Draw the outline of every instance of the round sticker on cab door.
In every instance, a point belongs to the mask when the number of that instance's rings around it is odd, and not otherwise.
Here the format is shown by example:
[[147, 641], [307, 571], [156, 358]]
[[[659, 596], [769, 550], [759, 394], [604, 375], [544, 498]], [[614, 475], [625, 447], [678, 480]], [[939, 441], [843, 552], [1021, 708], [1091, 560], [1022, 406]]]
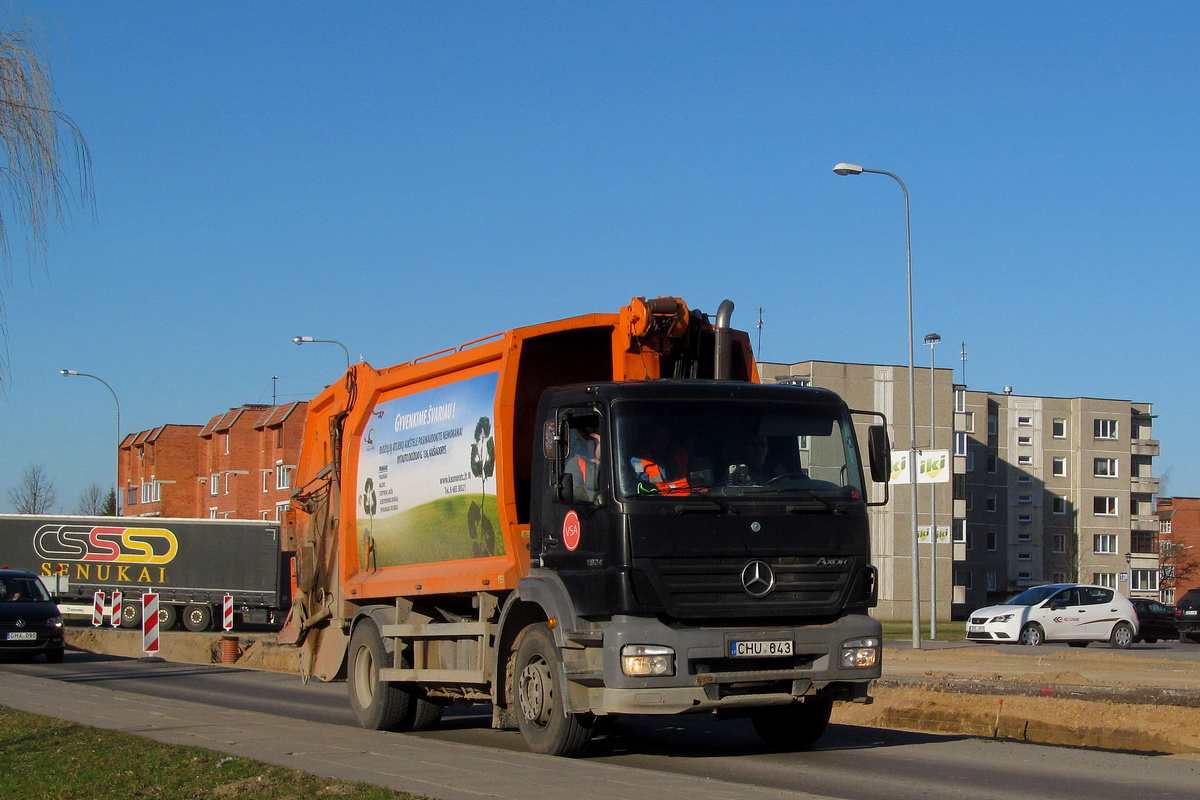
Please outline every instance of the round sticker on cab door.
[[575, 551], [580, 542], [581, 524], [577, 514], [573, 509], [566, 514], [563, 522], [562, 535], [564, 544], [569, 551]]

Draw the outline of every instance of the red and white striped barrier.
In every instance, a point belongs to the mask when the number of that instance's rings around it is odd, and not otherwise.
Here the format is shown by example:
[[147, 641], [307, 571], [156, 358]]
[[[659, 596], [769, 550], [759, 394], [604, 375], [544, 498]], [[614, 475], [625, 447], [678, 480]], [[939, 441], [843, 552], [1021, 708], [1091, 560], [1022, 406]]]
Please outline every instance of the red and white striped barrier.
[[233, 596], [226, 593], [223, 597], [222, 611], [223, 609], [223, 619], [222, 626], [223, 630], [228, 631], [233, 629]]
[[103, 591], [97, 590], [94, 594], [92, 621], [93, 627], [100, 627], [103, 622], [105, 596]]
[[110, 607], [110, 626], [114, 628], [118, 628], [121, 622], [123, 608], [122, 603], [123, 599], [121, 590], [114, 590], [112, 594], [112, 601]]
[[142, 596], [143, 651], [148, 655], [155, 655], [159, 650], [159, 605], [158, 594], [151, 592], [146, 592]]

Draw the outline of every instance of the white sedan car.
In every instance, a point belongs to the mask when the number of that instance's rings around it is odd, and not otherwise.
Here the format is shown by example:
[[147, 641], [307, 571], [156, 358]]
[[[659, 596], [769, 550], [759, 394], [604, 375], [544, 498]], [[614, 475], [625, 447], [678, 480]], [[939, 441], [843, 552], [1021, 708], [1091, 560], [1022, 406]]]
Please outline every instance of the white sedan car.
[[1092, 641], [1107, 641], [1115, 648], [1128, 648], [1136, 639], [1139, 624], [1136, 611], [1128, 599], [1112, 589], [1095, 585], [1075, 584], [1050, 584], [1027, 589], [1001, 605], [982, 608], [970, 614], [967, 626], [967, 639], [971, 641], [997, 643], [1001, 642], [1039, 645], [1046, 641], [1067, 641], [1071, 646], [1084, 647]]

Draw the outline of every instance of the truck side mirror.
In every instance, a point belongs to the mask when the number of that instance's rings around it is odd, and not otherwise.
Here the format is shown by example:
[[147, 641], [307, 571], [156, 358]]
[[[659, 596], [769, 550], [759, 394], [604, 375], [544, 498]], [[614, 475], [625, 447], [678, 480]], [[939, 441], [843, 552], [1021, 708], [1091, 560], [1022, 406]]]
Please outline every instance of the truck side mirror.
[[887, 483], [890, 478], [891, 466], [891, 450], [885, 426], [880, 425], [873, 425], [868, 428], [868, 448], [871, 479], [877, 483]]

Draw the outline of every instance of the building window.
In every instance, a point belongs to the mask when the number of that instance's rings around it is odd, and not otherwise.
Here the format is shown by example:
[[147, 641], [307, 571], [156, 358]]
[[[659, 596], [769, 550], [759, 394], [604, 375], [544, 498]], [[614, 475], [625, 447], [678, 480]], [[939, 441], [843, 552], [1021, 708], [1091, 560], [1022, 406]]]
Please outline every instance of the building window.
[[955, 520], [953, 528], [953, 543], [967, 543], [967, 535], [966, 520]]
[[1160, 521], [1160, 533], [1166, 535], [1171, 535], [1171, 519], [1164, 519]]
[[211, 474], [209, 479], [210, 491], [210, 496], [216, 497], [219, 492], [219, 474], [214, 473]]
[[218, 509], [215, 507], [211, 507], [209, 510], [209, 519], [218, 519]]
[[1018, 446], [1032, 446], [1032, 436], [1018, 436]]
[[997, 496], [993, 493], [989, 493], [986, 498], [986, 506], [985, 508], [987, 512], [996, 512], [998, 507]]
[[1066, 419], [1054, 419], [1052, 422], [1052, 437], [1061, 439], [1066, 437]]
[[1053, 583], [1068, 583], [1066, 572], [1057, 571], [1052, 573], [1052, 577], [1051, 579]]
[[1017, 543], [1032, 543], [1032, 537], [1031, 533], [1027, 532], [1019, 532], [1017, 535]]
[[990, 474], [995, 474], [997, 471], [997, 457], [992, 454], [987, 455], [986, 471]]
[[1033, 462], [1033, 457], [1030, 455], [1019, 455], [1017, 460], [1019, 465], [1024, 466], [1031, 466]]
[[973, 511], [973, 491], [967, 491], [965, 498], [965, 504], [967, 512]]
[[1028, 416], [1019, 416], [1018, 419], [1018, 423], [1017, 423], [1019, 427], [1032, 427], [1033, 423], [1032, 417]]
[[1117, 460], [1113, 458], [1094, 458], [1094, 477], [1103, 477], [1114, 478], [1118, 476], [1117, 467]]
[[1066, 457], [1054, 457], [1052, 460], [1052, 474], [1056, 477], [1066, 477]]
[[1096, 496], [1094, 499], [1094, 508], [1093, 513], [1097, 516], [1117, 516], [1117, 498], [1109, 496]]
[[289, 504], [288, 500], [276, 503], [275, 508], [275, 517], [276, 521], [282, 521], [285, 515]]
[[144, 482], [141, 485], [141, 503], [148, 503], [152, 502], [152, 484]]
[[954, 432], [954, 456], [965, 456], [967, 453], [967, 434], [964, 432]]
[[291, 476], [293, 467], [280, 465], [276, 469], [277, 480], [276, 481], [276, 489], [287, 489], [291, 487]]
[[992, 592], [997, 591], [997, 573], [994, 571], [988, 571], [986, 574], [986, 581], [987, 591]]
[[998, 432], [998, 419], [996, 415], [988, 415], [988, 432], [989, 436], [996, 436]]
[[1021, 551], [1017, 553], [1017, 560], [1019, 561], [1028, 562], [1032, 561], [1032, 552], [1027, 552]]
[[987, 531], [986, 539], [987, 537], [987, 550], [993, 552], [997, 550], [997, 533], [993, 528]]
[[963, 389], [956, 389], [954, 393], [955, 401], [955, 411], [960, 413], [966, 411], [966, 391]]
[[138, 491], [136, 487], [129, 487], [127, 491], [127, 498], [126, 505], [137, 505]]
[[1066, 534], [1058, 533], [1052, 535], [1052, 552], [1059, 554], [1066, 553], [1067, 541]]
[[1113, 440], [1117, 438], [1117, 420], [1094, 419], [1094, 439]]
[[282, 425], [275, 428], [275, 445], [276, 449], [282, 449], [284, 441]]
[[1031, 572], [1025, 571], [1022, 572], [1018, 572], [1018, 582], [1028, 582], [1032, 580], [1032, 576]]
[[972, 573], [968, 570], [955, 570], [954, 575], [954, 585], [963, 587], [968, 590], [972, 588]]
[[[1032, 523], [1033, 519], [1032, 514], [1019, 514], [1018, 519], [1019, 523], [1026, 524]], [[1027, 536], [1030, 534], [1021, 534]]]
[[1018, 475], [1017, 484], [1032, 484], [1033, 480], [1033, 476], [1026, 474]]
[[966, 473], [974, 472], [974, 453], [968, 450], [966, 457]]
[[974, 432], [974, 424], [973, 420], [974, 416], [973, 412], [964, 412], [962, 415], [962, 430], [969, 432]]
[[1017, 498], [1018, 504], [1027, 504], [1032, 503], [1032, 494], [1020, 494]]
[[226, 432], [223, 434], [224, 450], [224, 454], [229, 454], [230, 450], [230, 432]]
[[151, 485], [152, 487], [152, 502], [161, 502], [161, 491], [162, 483], [154, 480]]
[[1052, 513], [1057, 514], [1067, 514], [1067, 503], [1065, 497], [1057, 496], [1052, 497]]
[[1097, 534], [1093, 536], [1093, 552], [1098, 555], [1109, 554], [1116, 554], [1118, 546], [1118, 537], [1114, 534]]
[[1093, 583], [1100, 586], [1111, 589], [1116, 589], [1116, 573], [1106, 572], [1104, 573], [1093, 573]]
[[1154, 554], [1161, 552], [1158, 542], [1157, 536], [1154, 532], [1144, 531], [1131, 531], [1131, 551], [1135, 553]]
[[270, 491], [270, 480], [273, 470], [262, 470], [262, 492], [266, 492]]

